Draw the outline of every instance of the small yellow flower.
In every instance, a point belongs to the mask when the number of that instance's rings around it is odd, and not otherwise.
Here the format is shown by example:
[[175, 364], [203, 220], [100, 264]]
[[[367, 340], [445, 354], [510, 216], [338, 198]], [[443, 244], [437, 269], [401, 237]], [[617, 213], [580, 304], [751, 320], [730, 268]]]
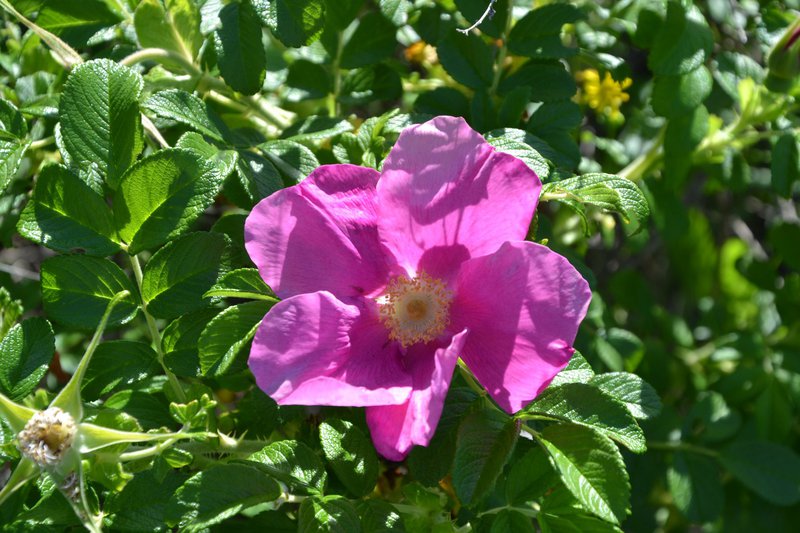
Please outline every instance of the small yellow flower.
[[621, 105], [629, 100], [631, 96], [624, 91], [633, 84], [631, 78], [626, 78], [620, 82], [614, 80], [607, 71], [601, 81], [599, 72], [594, 69], [588, 69], [578, 73], [576, 77], [578, 81], [582, 83], [582, 89], [579, 100], [598, 112], [604, 115], [613, 122], [618, 122], [623, 119], [620, 109]]

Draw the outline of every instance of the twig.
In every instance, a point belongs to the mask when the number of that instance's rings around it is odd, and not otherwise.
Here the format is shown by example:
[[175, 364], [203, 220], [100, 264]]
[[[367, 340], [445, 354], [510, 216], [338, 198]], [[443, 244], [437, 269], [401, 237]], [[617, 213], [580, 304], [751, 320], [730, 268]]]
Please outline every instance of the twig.
[[495, 12], [493, 8], [496, 0], [490, 0], [489, 4], [486, 9], [482, 15], [474, 24], [467, 28], [463, 29], [458, 28], [455, 30], [466, 35], [472, 30], [476, 28], [481, 24], [488, 18], [491, 18]]

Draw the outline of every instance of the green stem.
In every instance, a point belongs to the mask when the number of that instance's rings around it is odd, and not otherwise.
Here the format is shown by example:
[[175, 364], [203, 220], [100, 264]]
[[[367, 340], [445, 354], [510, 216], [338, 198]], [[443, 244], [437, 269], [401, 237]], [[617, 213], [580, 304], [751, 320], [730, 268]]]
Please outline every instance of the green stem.
[[341, 74], [340, 63], [343, 46], [343, 37], [341, 31], [336, 31], [336, 37], [337, 41], [336, 46], [336, 50], [331, 67], [333, 75], [333, 90], [328, 96], [327, 102], [328, 112], [331, 117], [336, 117], [340, 115], [341, 109], [339, 101], [339, 97], [341, 89]]
[[44, 138], [31, 142], [28, 147], [31, 150], [37, 150], [45, 147], [55, 142], [55, 136], [49, 136]]
[[470, 388], [474, 391], [480, 396], [486, 396], [487, 392], [481, 385], [477, 383], [472, 374], [465, 364], [462, 359], [458, 359], [458, 366], [462, 376], [465, 380]]
[[504, 65], [508, 51], [507, 42], [513, 22], [511, 2], [507, 10], [507, 16], [505, 21], [503, 33], [501, 36], [502, 44], [500, 47], [495, 65], [493, 80], [489, 90], [490, 98], [496, 94], [504, 69]]
[[[144, 315], [150, 336], [156, 352], [158, 361], [167, 377], [176, 396], [180, 402], [185, 402], [187, 398], [177, 377], [166, 365], [164, 359], [164, 354], [161, 342], [161, 336], [154, 319], [147, 310], [146, 304], [143, 303], [141, 308]], [[133, 255], [129, 256], [131, 264], [140, 294], [142, 294], [142, 289], [143, 273], [137, 256]]]
[[703, 455], [714, 458], [719, 458], [719, 453], [708, 448], [681, 442], [647, 441], [647, 446], [649, 449], [666, 451], [681, 451]]
[[657, 165], [661, 163], [663, 159], [663, 143], [666, 127], [664, 127], [659, 134], [656, 140], [648, 151], [638, 157], [616, 175], [629, 180], [635, 182], [643, 178], [655, 169]]

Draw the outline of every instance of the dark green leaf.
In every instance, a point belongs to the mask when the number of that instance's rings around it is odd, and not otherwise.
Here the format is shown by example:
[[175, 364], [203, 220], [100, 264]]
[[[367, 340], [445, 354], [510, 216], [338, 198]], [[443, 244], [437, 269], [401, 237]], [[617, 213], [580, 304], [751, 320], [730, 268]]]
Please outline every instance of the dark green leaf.
[[535, 533], [536, 529], [533, 525], [531, 518], [517, 511], [509, 509], [504, 509], [497, 514], [492, 523], [490, 533]]
[[513, 464], [509, 469], [505, 487], [505, 495], [508, 502], [513, 505], [519, 505], [540, 499], [557, 481], [547, 453], [539, 447], [534, 447]]
[[196, 3], [191, 0], [163, 0], [163, 6], [160, 0], [144, 0], [138, 5], [134, 14], [134, 23], [137, 37], [142, 48], [150, 47], [167, 49], [180, 55], [190, 62], [194, 62], [203, 42], [203, 38], [200, 32], [201, 15]]
[[46, 312], [54, 320], [65, 325], [82, 329], [96, 329], [111, 299], [119, 292], [126, 290], [131, 294], [118, 303], [111, 314], [108, 323], [109, 327], [117, 326], [131, 320], [138, 310], [138, 304], [135, 296], [137, 292], [132, 282], [117, 265], [106, 259], [80, 255], [55, 256], [42, 263], [41, 272], [42, 295]]
[[23, 321], [10, 329], [0, 342], [0, 392], [12, 400], [18, 402], [35, 390], [41, 380], [47, 372], [49, 364], [55, 351], [55, 339], [51, 325], [42, 318], [35, 317]]
[[98, 59], [77, 66], [69, 76], [60, 99], [59, 114], [62, 139], [73, 164], [94, 163], [99, 166], [110, 187], [116, 188], [122, 175], [143, 149], [143, 139], [138, 100], [143, 87], [143, 80], [139, 74], [128, 68], [106, 59]]
[[550, 417], [591, 427], [624, 445], [636, 453], [643, 453], [646, 449], [644, 435], [632, 415], [622, 403], [591, 385], [580, 383], [566, 383], [555, 387], [549, 387], [524, 409], [524, 413]]
[[313, 497], [305, 499], [300, 506], [299, 515], [298, 533], [361, 533], [361, 527], [358, 515], [354, 507], [347, 499], [336, 495], [321, 497]]
[[171, 119], [186, 125], [218, 141], [223, 141], [228, 129], [218, 116], [199, 98], [187, 92], [176, 89], [169, 89], [155, 94], [149, 98], [142, 104], [143, 108], [158, 116]]
[[103, 396], [121, 388], [130, 386], [147, 378], [159, 369], [157, 356], [151, 347], [145, 343], [122, 340], [115, 340], [99, 344], [93, 356], [81, 386], [82, 393], [87, 400], [98, 399]]
[[694, 70], [704, 63], [712, 49], [714, 40], [712, 33], [704, 17], [697, 7], [691, 6], [687, 11], [680, 2], [668, 2], [666, 21], [660, 26], [655, 38], [648, 60], [648, 66], [656, 75], [671, 76], [685, 74]]
[[598, 388], [613, 398], [625, 404], [632, 415], [638, 419], [647, 419], [657, 416], [661, 409], [661, 402], [657, 393], [650, 385], [637, 375], [623, 372], [617, 372], [598, 375], [591, 378], [588, 383]]
[[733, 444], [723, 451], [720, 457], [723, 465], [741, 482], [760, 496], [775, 505], [788, 506], [797, 504], [800, 500], [800, 457], [792, 450], [784, 446], [764, 441], [738, 441]]
[[557, 374], [550, 384], [550, 388], [566, 383], [588, 383], [595, 374], [591, 366], [577, 349], [572, 356], [567, 366]]
[[303, 59], [299, 59], [290, 64], [288, 71], [288, 76], [286, 80], [286, 97], [288, 101], [294, 102], [312, 99], [317, 99], [325, 97], [332, 92], [333, 86], [328, 70], [322, 65]]
[[401, 533], [406, 531], [402, 518], [399, 513], [392, 504], [384, 500], [376, 499], [363, 500], [357, 504], [357, 510], [360, 516], [363, 533]]
[[232, 271], [227, 273], [212, 287], [203, 294], [204, 298], [219, 296], [228, 297], [258, 299], [273, 301], [277, 299], [274, 294], [265, 283], [258, 272], [256, 268], [246, 268]]
[[627, 473], [621, 454], [615, 445], [603, 435], [583, 426], [565, 424], [546, 427], [538, 439], [550, 456], [564, 483], [585, 509], [605, 520], [618, 525], [624, 520], [629, 510], [630, 486]]
[[205, 307], [209, 302], [203, 299], [203, 293], [211, 288], [228, 267], [224, 255], [228, 244], [224, 235], [216, 233], [199, 232], [186, 235], [168, 243], [155, 254], [145, 266], [142, 284], [142, 297], [149, 313], [158, 318], [172, 318]]
[[288, 47], [299, 47], [310, 44], [319, 38], [324, 26], [325, 4], [324, 0], [270, 0], [264, 7], [262, 3], [259, 7], [262, 17], [266, 24], [279, 40]]
[[327, 479], [327, 474], [323, 463], [313, 450], [301, 442], [290, 440], [284, 440], [271, 443], [261, 450], [249, 456], [247, 460], [256, 463], [273, 477], [295, 488], [310, 493], [322, 494], [325, 490]]
[[138, 162], [124, 175], [114, 199], [114, 212], [119, 234], [129, 245], [129, 253], [134, 254], [146, 249], [151, 249], [185, 232], [188, 228], [212, 202], [223, 182], [216, 167], [202, 160], [192, 152], [182, 149], [164, 149]]
[[183, 531], [200, 531], [211, 525], [219, 523], [247, 508], [260, 503], [274, 501], [281, 493], [279, 485], [259, 469], [242, 464], [223, 464], [213, 466], [194, 475], [183, 484], [169, 501], [165, 514], [167, 525], [180, 526]]
[[319, 166], [319, 162], [313, 152], [305, 146], [296, 142], [287, 140], [276, 140], [263, 143], [259, 147], [265, 155], [290, 182], [300, 182]]
[[23, 157], [28, 147], [29, 143], [16, 140], [10, 140], [0, 139], [0, 195], [4, 192], [6, 188], [11, 182], [19, 169]]
[[515, 445], [519, 431], [518, 422], [495, 409], [485, 409], [467, 415], [461, 423], [458, 433], [455, 458], [452, 474], [453, 485], [460, 500], [466, 505], [477, 504], [493, 487]]
[[800, 181], [800, 147], [798, 147], [798, 135], [784, 134], [779, 137], [772, 151], [771, 168], [772, 184], [773, 188], [777, 193], [786, 198], [791, 197], [792, 191], [795, 183]]
[[379, 466], [378, 459], [372, 444], [362, 431], [348, 421], [333, 419], [329, 419], [322, 423], [319, 428], [320, 442], [326, 458], [340, 480], [350, 492], [357, 496], [364, 496], [372, 491], [377, 481]]
[[245, 349], [249, 344], [259, 324], [272, 304], [267, 302], [259, 301], [254, 301], [226, 308], [207, 325], [199, 339], [199, 353], [200, 367], [204, 376], [218, 376], [241, 370], [244, 366], [241, 355], [245, 355]]
[[202, 310], [185, 315], [170, 323], [164, 330], [162, 336], [162, 349], [165, 354], [166, 365], [179, 376], [195, 377], [200, 375], [200, 369], [198, 343], [202, 332], [209, 323], [221, 310], [212, 308]]
[[449, 74], [458, 82], [473, 89], [487, 88], [493, 83], [493, 54], [491, 48], [487, 45], [477, 36], [473, 34], [465, 35], [455, 32], [449, 32], [436, 48], [442, 65]]
[[569, 99], [575, 94], [577, 87], [571, 74], [565, 70], [564, 66], [559, 63], [528, 61], [518, 70], [500, 83], [500, 94], [507, 94], [518, 87], [523, 86], [530, 88], [530, 100], [536, 102], [551, 102]]
[[241, 2], [232, 2], [225, 5], [219, 13], [220, 27], [214, 32], [214, 42], [221, 74], [226, 83], [235, 90], [245, 94], [254, 94], [260, 90], [266, 73], [266, 55], [262, 40], [262, 31], [257, 13], [248, 0]]
[[568, 57], [576, 53], [577, 49], [564, 46], [561, 39], [561, 33], [563, 25], [576, 22], [584, 17], [576, 6], [558, 3], [545, 5], [531, 11], [516, 23], [508, 38], [508, 49], [515, 54], [529, 57], [554, 58]]
[[[495, 130], [486, 134], [486, 140], [499, 151], [512, 155], [523, 161], [528, 167], [536, 173], [540, 180], [544, 181], [548, 178], [550, 170], [547, 162], [537, 150], [519, 139], [524, 137], [524, 132], [510, 128], [506, 128], [501, 130]], [[513, 137], [509, 134], [512, 130], [518, 132], [518, 135]]]
[[397, 44], [395, 37], [396, 27], [378, 12], [371, 12], [361, 17], [355, 30], [342, 48], [340, 63], [342, 68], [352, 69], [377, 63], [393, 54]]
[[91, 255], [104, 256], [110, 255], [120, 249], [111, 212], [104, 198], [93, 191], [86, 183], [63, 167], [55, 165], [44, 167], [38, 178], [30, 201], [22, 213], [18, 225], [18, 231], [27, 238], [57, 251], [64, 252], [79, 250]]
[[653, 109], [659, 114], [668, 118], [689, 112], [702, 103], [711, 92], [713, 83], [711, 72], [703, 65], [685, 74], [674, 76], [657, 77], [653, 88]]
[[169, 530], [165, 522], [165, 512], [169, 499], [188, 478], [185, 474], [170, 471], [163, 478], [157, 479], [154, 475], [153, 470], [148, 470], [137, 474], [119, 493], [111, 492], [105, 503], [104, 511], [108, 513], [110, 518], [110, 526], [116, 531], [140, 532], [138, 531], [165, 532]]
[[677, 507], [691, 522], [707, 523], [716, 521], [722, 512], [724, 501], [724, 495], [718, 466], [712, 459], [699, 455], [679, 452], [674, 454], [672, 467], [667, 471], [667, 479], [670, 492]]

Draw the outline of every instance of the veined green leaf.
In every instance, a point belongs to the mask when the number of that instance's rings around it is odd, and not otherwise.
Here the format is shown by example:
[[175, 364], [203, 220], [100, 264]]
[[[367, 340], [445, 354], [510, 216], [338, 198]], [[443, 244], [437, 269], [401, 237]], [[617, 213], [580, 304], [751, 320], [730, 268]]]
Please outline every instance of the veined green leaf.
[[356, 496], [364, 496], [372, 491], [377, 481], [379, 470], [378, 458], [371, 442], [358, 428], [348, 421], [333, 419], [328, 419], [319, 426], [320, 441], [326, 458], [341, 482]]
[[239, 356], [244, 353], [244, 348], [248, 346], [254, 335], [256, 330], [272, 303], [261, 301], [254, 301], [241, 304], [227, 308], [213, 319], [206, 327], [200, 337], [198, 345], [201, 371], [205, 376], [217, 376], [243, 369], [244, 363]]
[[276, 301], [277, 298], [260, 276], [257, 269], [253, 268], [246, 268], [244, 269], [238, 269], [224, 274], [215, 285], [208, 290], [202, 297], [206, 298], [218, 296], [225, 297], [248, 298], [265, 300], [270, 301]]
[[245, 94], [254, 94], [260, 90], [266, 73], [266, 55], [262, 40], [262, 32], [258, 16], [250, 1], [244, 2], [232, 2], [225, 5], [219, 13], [220, 26], [214, 33], [214, 41], [221, 75], [227, 84], [235, 90]]
[[48, 366], [55, 352], [55, 339], [51, 325], [42, 318], [35, 317], [23, 321], [10, 329], [0, 342], [0, 392], [7, 396], [13, 401], [18, 402], [33, 392], [48, 370]]
[[294, 487], [308, 492], [323, 494], [327, 481], [327, 474], [323, 463], [313, 450], [301, 442], [289, 440], [284, 440], [271, 443], [261, 450], [249, 456], [246, 460], [256, 463], [273, 477]]
[[227, 131], [227, 127], [217, 115], [207, 106], [205, 102], [193, 94], [177, 89], [171, 89], [155, 93], [143, 103], [142, 107], [158, 116], [171, 119], [186, 125], [218, 141], [223, 141]]

